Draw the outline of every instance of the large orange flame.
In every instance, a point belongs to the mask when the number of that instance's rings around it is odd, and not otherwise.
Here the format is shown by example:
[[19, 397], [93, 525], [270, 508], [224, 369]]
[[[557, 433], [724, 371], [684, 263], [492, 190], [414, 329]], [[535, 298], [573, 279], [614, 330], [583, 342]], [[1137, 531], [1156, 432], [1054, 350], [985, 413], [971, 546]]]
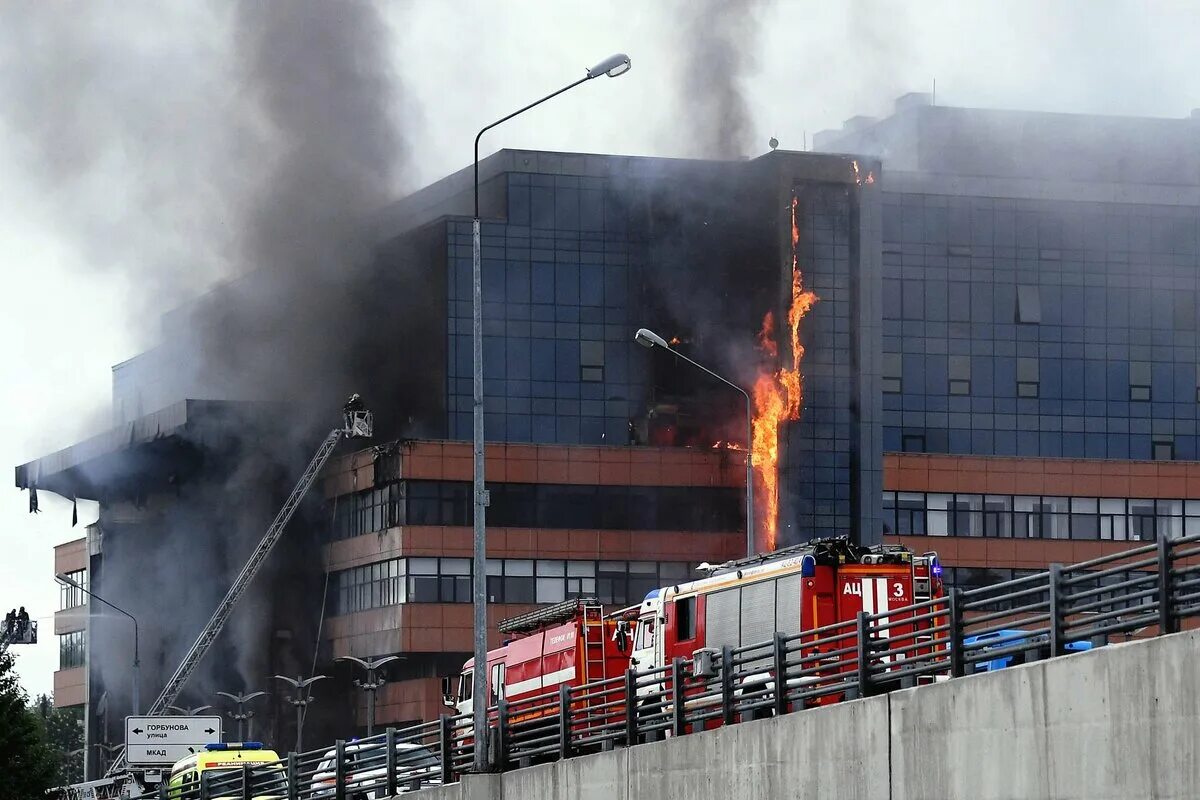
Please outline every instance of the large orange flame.
[[[754, 406], [752, 450], [759, 538], [770, 552], [777, 547], [779, 498], [778, 482], [779, 430], [782, 422], [799, 420], [803, 396], [803, 378], [799, 369], [805, 352], [799, 334], [800, 322], [819, 298], [812, 292], [804, 289], [797, 253], [799, 231], [796, 218], [799, 199], [793, 196], [791, 206], [791, 234], [792, 268], [791, 296], [787, 314], [791, 351], [791, 366], [760, 372], [753, 389]], [[758, 339], [760, 350], [773, 361], [778, 358], [778, 346], [774, 336], [774, 315], [768, 310]]]

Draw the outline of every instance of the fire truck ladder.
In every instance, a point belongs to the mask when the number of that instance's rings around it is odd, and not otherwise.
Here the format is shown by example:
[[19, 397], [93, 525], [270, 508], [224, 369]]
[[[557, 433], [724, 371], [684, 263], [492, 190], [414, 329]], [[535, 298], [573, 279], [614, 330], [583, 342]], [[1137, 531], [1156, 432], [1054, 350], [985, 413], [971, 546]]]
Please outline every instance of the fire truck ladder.
[[584, 667], [583, 682], [586, 683], [605, 678], [605, 634], [602, 605], [584, 602], [582, 604], [581, 628], [584, 650]]
[[[373, 418], [370, 411], [347, 408], [343, 427], [335, 428], [326, 436], [267, 531], [205, 626], [160, 694], [148, 710], [145, 716], [161, 716], [175, 700], [226, 624], [241, 597], [265, 562], [307, 492], [342, 438], [364, 438], [372, 436]], [[125, 769], [126, 758], [123, 752], [116, 756], [105, 775], [111, 776]]]

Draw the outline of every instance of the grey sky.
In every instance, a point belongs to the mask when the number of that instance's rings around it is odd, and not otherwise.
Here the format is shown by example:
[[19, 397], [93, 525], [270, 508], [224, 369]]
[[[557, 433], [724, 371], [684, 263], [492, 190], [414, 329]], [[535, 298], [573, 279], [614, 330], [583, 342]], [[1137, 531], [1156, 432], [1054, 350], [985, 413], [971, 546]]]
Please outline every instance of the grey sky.
[[[630, 53], [635, 67], [625, 78], [592, 82], [491, 134], [484, 140], [485, 153], [503, 146], [681, 156], [711, 152], [712, 105], [705, 86], [738, 92], [748, 113], [742, 155], [760, 154], [773, 134], [790, 150], [853, 114], [886, 114], [895, 95], [936, 85], [939, 104], [1177, 117], [1200, 105], [1200, 72], [1194, 69], [1193, 44], [1200, 39], [1200, 6], [1189, 2], [954, 2], [740, 2], [753, 22], [711, 30], [728, 16], [690, 18], [713, 4], [685, 2], [428, 2], [381, 4], [392, 34], [394, 70], [405, 82], [404, 106], [391, 110], [404, 122], [407, 153], [394, 192], [416, 188], [468, 164], [475, 129], [580, 75], [585, 67], [616, 50]], [[22, 0], [0, 9], [0, 270], [0, 339], [8, 349], [0, 364], [0, 463], [9, 468], [101, 430], [108, 418], [110, 367], [152, 343], [158, 312], [237, 270], [229, 219], [246, 210], [220, 200], [254, 174], [255, 119], [226, 113], [237, 101], [229, 80], [232, 16], [221, 3], [44, 3]], [[58, 598], [52, 575], [52, 546], [81, 534], [70, 526], [70, 505], [44, 494], [42, 515], [28, 516], [24, 493], [0, 491], [0, 607], [24, 606], [46, 623], [41, 646], [19, 651], [18, 668], [30, 692], [49, 691], [58, 660], [51, 622]], [[705, 74], [714, 41], [746, 54], [728, 80]], [[95, 507], [83, 506], [81, 524], [95, 519]]]

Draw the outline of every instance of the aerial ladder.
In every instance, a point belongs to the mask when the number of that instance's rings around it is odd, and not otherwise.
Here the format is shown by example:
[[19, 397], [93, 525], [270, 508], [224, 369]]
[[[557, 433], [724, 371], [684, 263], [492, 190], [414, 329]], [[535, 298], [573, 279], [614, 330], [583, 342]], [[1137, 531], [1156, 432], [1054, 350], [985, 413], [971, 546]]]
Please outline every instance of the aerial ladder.
[[[355, 393], [343, 407], [343, 426], [334, 429], [326, 436], [272, 523], [176, 670], [148, 710], [145, 716], [162, 716], [173, 703], [227, 623], [240, 599], [261, 568], [306, 494], [342, 438], [369, 438], [373, 432], [373, 415], [365, 409], [359, 396]], [[126, 758], [123, 750], [113, 761], [106, 773], [107, 778], [125, 770]]]

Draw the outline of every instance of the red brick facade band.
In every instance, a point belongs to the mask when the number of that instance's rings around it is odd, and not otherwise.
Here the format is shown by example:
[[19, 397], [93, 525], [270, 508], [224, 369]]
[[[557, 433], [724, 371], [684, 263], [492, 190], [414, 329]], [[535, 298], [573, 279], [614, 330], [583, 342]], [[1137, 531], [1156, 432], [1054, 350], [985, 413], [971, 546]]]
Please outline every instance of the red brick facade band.
[[[487, 482], [592, 485], [647, 486], [743, 487], [745, 483], [745, 454], [739, 451], [680, 448], [563, 446], [492, 443], [486, 446], [485, 473]], [[470, 481], [472, 477], [471, 443], [414, 440], [395, 443], [399, 453], [399, 479], [424, 480]], [[375, 447], [332, 460], [326, 469], [323, 486], [327, 497], [373, 488], [375, 478]]]
[[959, 456], [925, 454], [891, 453], [884, 456], [884, 490], [889, 491], [1129, 498], [1200, 499], [1200, 462], [1150, 461], [1125, 461], [1042, 458]]

